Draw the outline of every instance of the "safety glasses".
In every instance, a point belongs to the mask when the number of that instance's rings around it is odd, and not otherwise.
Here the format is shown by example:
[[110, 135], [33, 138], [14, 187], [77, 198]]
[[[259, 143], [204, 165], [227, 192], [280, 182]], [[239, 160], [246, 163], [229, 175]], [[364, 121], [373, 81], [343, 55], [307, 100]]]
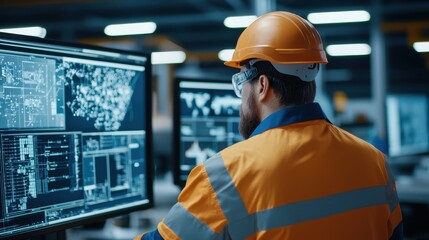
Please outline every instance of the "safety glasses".
[[258, 72], [256, 68], [252, 66], [250, 68], [242, 72], [234, 74], [232, 77], [232, 83], [234, 90], [235, 94], [240, 98], [242, 97], [242, 93], [243, 85], [247, 82], [257, 77], [258, 76]]

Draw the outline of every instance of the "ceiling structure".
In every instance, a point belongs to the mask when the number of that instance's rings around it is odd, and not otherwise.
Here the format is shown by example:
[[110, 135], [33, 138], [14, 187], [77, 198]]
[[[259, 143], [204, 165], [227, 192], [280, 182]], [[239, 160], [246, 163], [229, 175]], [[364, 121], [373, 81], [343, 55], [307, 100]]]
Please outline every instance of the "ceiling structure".
[[[67, 41], [76, 41], [132, 50], [149, 51], [184, 50], [187, 55], [187, 61], [175, 68], [179, 69], [191, 65], [210, 75], [229, 76], [236, 71], [225, 67], [217, 57], [218, 50], [233, 49], [242, 29], [228, 29], [222, 23], [227, 16], [258, 15], [271, 10], [282, 10], [294, 12], [305, 18], [311, 12], [351, 10], [367, 10], [372, 15], [369, 22], [359, 23], [316, 25], [321, 35], [325, 45], [341, 43], [370, 43], [375, 31], [381, 31], [384, 41], [389, 92], [424, 91], [429, 94], [428, 80], [429, 59], [426, 55], [417, 53], [412, 47], [412, 41], [429, 40], [429, 0], [362, 0], [358, 1], [330, 0], [323, 1], [307, 0], [159, 0], [38, 0], [0, 0], [0, 28], [5, 28], [37, 25], [48, 29], [46, 38]], [[332, 93], [338, 89], [345, 91], [350, 97], [370, 97], [371, 60], [370, 56], [348, 57], [328, 57], [329, 63], [326, 68], [327, 91]], [[109, 24], [152, 21], [158, 25], [154, 34], [123, 37], [107, 37], [103, 31], [105, 26]]]

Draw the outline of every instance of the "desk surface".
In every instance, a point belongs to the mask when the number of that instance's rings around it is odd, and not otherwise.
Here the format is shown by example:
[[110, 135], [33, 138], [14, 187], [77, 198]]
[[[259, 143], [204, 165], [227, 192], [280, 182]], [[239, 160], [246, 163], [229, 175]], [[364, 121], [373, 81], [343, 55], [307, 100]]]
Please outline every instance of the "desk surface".
[[418, 179], [412, 176], [396, 176], [396, 186], [398, 195], [400, 202], [419, 203], [429, 203], [429, 181], [426, 179]]

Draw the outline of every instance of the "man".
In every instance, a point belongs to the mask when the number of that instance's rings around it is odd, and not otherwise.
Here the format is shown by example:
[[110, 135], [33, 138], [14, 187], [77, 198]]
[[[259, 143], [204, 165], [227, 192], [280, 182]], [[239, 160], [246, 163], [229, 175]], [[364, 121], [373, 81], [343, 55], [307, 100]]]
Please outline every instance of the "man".
[[331, 124], [317, 103], [313, 103], [315, 95], [315, 80], [320, 64], [326, 64], [327, 60], [319, 34], [313, 26], [299, 16], [286, 12], [272, 12], [262, 16], [245, 29], [238, 40], [232, 60], [224, 64], [242, 69], [232, 77], [235, 93], [243, 99], [240, 114], [240, 132], [246, 140], [225, 149], [194, 169], [190, 174], [186, 185], [178, 198], [178, 202], [155, 231], [135, 239], [331, 239], [402, 239], [402, 218], [394, 182], [384, 155], [374, 147]]

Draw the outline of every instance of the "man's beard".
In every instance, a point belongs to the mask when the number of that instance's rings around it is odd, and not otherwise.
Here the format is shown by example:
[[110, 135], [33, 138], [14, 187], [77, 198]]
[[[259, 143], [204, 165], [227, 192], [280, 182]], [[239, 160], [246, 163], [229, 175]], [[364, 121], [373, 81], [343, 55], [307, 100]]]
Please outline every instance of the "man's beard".
[[239, 130], [240, 134], [245, 138], [243, 139], [248, 139], [250, 136], [260, 123], [259, 116], [259, 112], [257, 108], [256, 107], [256, 102], [254, 94], [253, 90], [252, 92], [251, 90], [250, 94], [248, 102], [247, 101], [248, 107], [248, 112], [247, 114], [243, 113], [243, 109], [241, 106], [240, 111], [240, 117]]

